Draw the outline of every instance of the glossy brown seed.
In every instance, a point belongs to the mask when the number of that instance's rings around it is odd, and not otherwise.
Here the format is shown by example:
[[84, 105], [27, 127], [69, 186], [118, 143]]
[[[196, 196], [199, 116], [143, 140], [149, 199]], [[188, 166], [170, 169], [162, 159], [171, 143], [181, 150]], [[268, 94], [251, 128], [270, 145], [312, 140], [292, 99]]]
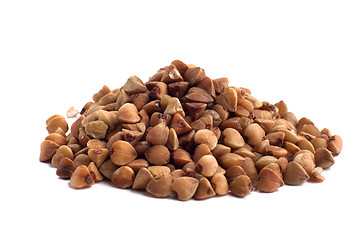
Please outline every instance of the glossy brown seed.
[[223, 196], [227, 195], [229, 191], [229, 187], [228, 182], [224, 174], [219, 173], [215, 173], [217, 174], [214, 174], [210, 181], [213, 188], [217, 196]]
[[282, 172], [283, 174], [286, 170], [287, 165], [288, 163], [288, 159], [284, 157], [280, 157], [278, 162], [277, 163], [280, 167], [281, 174]]
[[245, 141], [237, 130], [233, 128], [226, 128], [222, 133], [222, 143], [227, 146], [234, 149], [243, 147], [245, 143]]
[[225, 169], [227, 169], [233, 166], [241, 166], [245, 161], [245, 159], [239, 155], [232, 153], [228, 153], [221, 155], [218, 159], [221, 166]]
[[273, 163], [278, 163], [279, 161], [279, 159], [275, 157], [271, 156], [264, 156], [262, 157], [255, 162], [255, 165], [258, 170], [260, 170], [266, 166], [267, 165]]
[[49, 134], [52, 133], [56, 132], [57, 129], [60, 128], [66, 133], [68, 130], [68, 125], [64, 117], [60, 115], [54, 115], [52, 116], [46, 120], [46, 128]]
[[313, 169], [310, 174], [310, 178], [307, 180], [310, 182], [319, 183], [324, 181], [325, 179], [325, 177], [320, 174], [323, 172], [323, 168], [319, 167], [317, 167]]
[[136, 130], [134, 131], [123, 128], [122, 130], [123, 136], [125, 141], [129, 142], [131, 145], [135, 146], [142, 138], [144, 134], [145, 133], [140, 132]]
[[154, 165], [160, 166], [169, 163], [170, 157], [170, 153], [168, 149], [163, 145], [155, 145], [153, 146], [148, 148], [145, 152], [145, 156], [148, 162]]
[[288, 109], [287, 106], [283, 100], [279, 101], [279, 102], [274, 104], [278, 109], [279, 113], [281, 116], [285, 114], [287, 111], [288, 113]]
[[217, 170], [218, 166], [218, 164], [216, 158], [211, 155], [206, 155], [202, 157], [201, 157], [196, 164], [195, 170], [199, 173], [206, 177], [210, 177], [214, 175]]
[[145, 84], [147, 87], [148, 83], [161, 81], [163, 74], [165, 70], [166, 69], [161, 69], [156, 72], [158, 73], [156, 73], [151, 77], [149, 77], [149, 82], [146, 82]]
[[163, 174], [165, 175], [160, 175], [150, 180], [146, 187], [146, 191], [156, 197], [163, 198], [167, 197], [173, 193], [173, 191], [171, 187], [172, 182], [172, 178], [170, 174]]
[[[214, 105], [211, 109], [216, 112], [220, 116], [221, 120], [218, 125], [220, 125], [224, 121], [228, 119], [229, 115], [230, 115], [228, 110], [221, 105], [219, 104], [215, 104], [217, 105]], [[239, 128], [235, 128], [238, 130], [239, 130]]]
[[[211, 130], [213, 127], [213, 117], [210, 115], [206, 115], [202, 116], [197, 120], [192, 123], [196, 122], [200, 122], [203, 123], [203, 128], [201, 129], [207, 129]], [[199, 128], [198, 130], [200, 130]]]
[[103, 139], [106, 135], [108, 128], [108, 127], [104, 122], [100, 120], [96, 120], [96, 121], [89, 122], [85, 127], [85, 133], [91, 137], [94, 138], [99, 139]]
[[151, 90], [149, 94], [150, 98], [155, 99], [161, 99], [161, 97], [168, 94], [167, 85], [166, 83], [162, 82], [157, 82], [153, 88]]
[[[135, 131], [143, 134], [143, 132], [144, 134], [146, 130], [146, 126], [145, 123], [139, 122], [137, 123], [132, 123], [134, 124], [128, 123], [123, 123], [122, 126], [123, 127], [122, 130], [126, 130]], [[116, 134], [118, 130], [116, 128], [116, 133], [114, 134]], [[124, 134], [125, 136], [125, 132], [123, 132]], [[119, 126], [118, 127], [119, 129]]]
[[120, 107], [118, 111], [118, 115], [117, 116], [120, 121], [126, 123], [135, 123], [140, 121], [140, 117], [138, 114], [138, 113], [137, 109], [135, 105], [131, 103], [126, 103]]
[[321, 130], [321, 134], [323, 134], [327, 136], [329, 138], [331, 138], [332, 135], [330, 130], [326, 128], [324, 128]]
[[188, 68], [183, 75], [184, 80], [190, 83], [190, 85], [195, 85], [199, 83], [205, 76], [205, 70], [198, 67], [191, 67], [193, 68]]
[[194, 162], [190, 162], [186, 164], [185, 164], [182, 169], [187, 175], [189, 172], [193, 172], [195, 171], [196, 163]]
[[332, 155], [337, 155], [341, 152], [343, 144], [342, 138], [338, 135], [334, 135], [328, 139], [328, 149], [334, 154]]
[[76, 117], [79, 112], [79, 110], [75, 109], [73, 106], [69, 108], [66, 114], [67, 118], [72, 118]]
[[150, 180], [154, 179], [153, 178], [153, 176], [150, 171], [146, 168], [140, 168], [140, 169], [136, 175], [136, 176], [133, 182], [132, 188], [135, 189], [145, 189]]
[[149, 120], [150, 122], [149, 116], [145, 110], [143, 109], [144, 110], [140, 110], [139, 113], [138, 113], [141, 119], [139, 122], [140, 123], [142, 123], [146, 126], [144, 127], [148, 127], [149, 125]]
[[315, 163], [317, 167], [320, 167], [324, 169], [331, 167], [334, 163], [334, 159], [332, 154], [328, 149], [324, 148], [318, 148], [315, 153], [314, 156]]
[[117, 141], [112, 144], [111, 159], [114, 164], [121, 166], [125, 165], [136, 159], [137, 155], [137, 153], [133, 146], [129, 143], [125, 141], [121, 140]]
[[269, 140], [269, 143], [272, 145], [280, 147], [282, 146], [284, 142], [285, 134], [284, 132], [275, 132], [267, 134], [264, 138]]
[[71, 149], [67, 146], [65, 145], [61, 145], [56, 151], [56, 152], [53, 156], [51, 160], [51, 163], [53, 167], [57, 168], [61, 159], [64, 157], [69, 157], [67, 158], [73, 159], [73, 153]]
[[194, 162], [198, 162], [198, 161], [202, 156], [207, 155], [212, 155], [212, 154], [210, 150], [206, 144], [201, 144], [197, 146], [194, 151], [192, 158]]
[[198, 120], [195, 121], [190, 124], [193, 130], [194, 129], [196, 131], [203, 129], [205, 129], [205, 125], [202, 121]]
[[301, 132], [304, 132], [314, 136], [317, 137], [321, 134], [319, 129], [312, 124], [303, 124], [301, 128]]
[[186, 71], [188, 68], [188, 66], [186, 64], [179, 60], [175, 60], [170, 63], [176, 67], [176, 68], [180, 73], [181, 74], [183, 75]]
[[286, 141], [290, 142], [294, 144], [297, 144], [300, 139], [294, 131], [285, 129], [286, 130], [280, 130], [285, 133], [284, 137], [284, 141]]
[[98, 93], [94, 94], [92, 98], [93, 98], [94, 102], [96, 102], [102, 98], [102, 97], [111, 92], [111, 89], [107, 86], [105, 85], [101, 88], [103, 89], [100, 89]]
[[220, 125], [221, 126], [219, 126], [221, 130], [225, 130], [227, 128], [233, 128], [239, 131], [240, 132], [242, 132], [243, 128], [242, 129], [241, 118], [237, 117], [233, 117], [223, 121]]
[[111, 180], [112, 175], [115, 170], [119, 168], [119, 166], [115, 164], [109, 159], [107, 160], [100, 166], [99, 171], [100, 171], [102, 175]]
[[293, 126], [297, 126], [298, 122], [298, 121], [295, 115], [293, 115], [295, 114], [291, 112], [287, 112], [283, 114], [282, 117], [284, 119], [290, 122]]
[[91, 162], [88, 166], [88, 168], [92, 177], [93, 178], [95, 182], [99, 182], [103, 180], [103, 176], [101, 174], [99, 170], [96, 166], [95, 163]]
[[300, 148], [293, 143], [286, 141], [285, 143], [284, 141], [283, 147], [289, 152], [287, 153], [295, 154], [302, 149], [300, 149]]
[[107, 143], [106, 144], [106, 148], [110, 150], [111, 150], [112, 146], [113, 143], [119, 140], [124, 140], [124, 136], [122, 131], [120, 131], [114, 134], [109, 138]]
[[309, 141], [305, 139], [302, 139], [298, 141], [297, 146], [302, 150], [309, 150], [310, 152], [315, 153], [315, 150], [313, 146], [310, 141]]
[[217, 127], [221, 124], [222, 120], [220, 117], [220, 115], [215, 111], [210, 109], [206, 109], [202, 115], [202, 117], [204, 116], [211, 115], [213, 119], [213, 127]]
[[171, 171], [169, 167], [167, 166], [149, 166], [148, 169], [151, 173], [154, 176], [152, 177], [156, 177], [162, 175], [169, 174]]
[[281, 168], [279, 164], [277, 163], [273, 163], [269, 164], [262, 169], [268, 168], [266, 169], [272, 169], [270, 170], [274, 171], [282, 180], [283, 178], [281, 171]]
[[104, 148], [100, 149], [89, 149], [88, 151], [88, 155], [92, 162], [93, 161], [96, 165], [98, 167], [100, 167], [108, 157], [110, 152], [107, 148]]
[[200, 200], [205, 199], [216, 196], [216, 194], [208, 179], [204, 177], [203, 177], [199, 179], [199, 183], [198, 187], [194, 196], [195, 199]]
[[[267, 155], [267, 151], [266, 153], [267, 147], [271, 146], [270, 145], [269, 140], [265, 139], [258, 143], [254, 146], [253, 150], [264, 155]], [[272, 153], [268, 154], [271, 155], [271, 154]]]
[[278, 188], [284, 185], [284, 183], [281, 177], [279, 176], [281, 176], [280, 172], [278, 173], [274, 170], [268, 167], [264, 167], [259, 173], [259, 180], [257, 184], [257, 188], [262, 192], [266, 192], [268, 193], [273, 192], [278, 190]]
[[212, 127], [210, 130], [214, 133], [218, 140], [219, 141], [221, 137], [221, 131], [219, 127]]
[[115, 103], [115, 110], [117, 110], [123, 105], [126, 103], [132, 102], [131, 101], [130, 95], [125, 92], [123, 88], [121, 88], [119, 94]]
[[315, 138], [310, 141], [311, 143], [314, 147], [315, 151], [319, 148], [327, 148], [327, 140], [323, 139], [325, 138], [318, 137], [316, 138]]
[[72, 174], [76, 168], [76, 167], [73, 161], [70, 159], [66, 157], [64, 157], [60, 160], [56, 173], [60, 178], [66, 178], [64, 179], [70, 178]]
[[[64, 137], [68, 139], [66, 139], [67, 141], [70, 136], [68, 137], [64, 131], [64, 130], [59, 127], [58, 127], [56, 131], [53, 133], [59, 134]], [[70, 137], [73, 138], [73, 136]]]
[[193, 197], [197, 189], [200, 181], [195, 178], [184, 176], [185, 177], [180, 177], [175, 179], [172, 184], [171, 187], [173, 191], [177, 193], [177, 198], [182, 201], [186, 201]]
[[208, 92], [212, 97], [215, 97], [216, 95], [214, 86], [213, 82], [209, 77], [205, 76], [198, 84], [197, 87], [201, 88]]
[[186, 164], [193, 161], [191, 157], [190, 153], [183, 149], [179, 148], [177, 149], [171, 153], [171, 157], [173, 161], [173, 164], [179, 168], [181, 168]]
[[90, 157], [86, 154], [78, 154], [74, 159], [73, 161], [76, 167], [81, 166], [79, 165], [83, 165], [88, 166], [91, 162], [92, 161]]
[[229, 111], [231, 112], [235, 112], [237, 109], [237, 94], [234, 88], [228, 87], [219, 95], [215, 98], [216, 103], [221, 105]]
[[168, 138], [168, 142], [167, 140], [166, 147], [170, 150], [176, 150], [179, 146], [179, 142], [178, 137], [174, 129], [172, 128], [170, 128]]
[[78, 166], [73, 173], [70, 179], [70, 186], [75, 189], [80, 189], [89, 187], [95, 183], [91, 175], [89, 170], [86, 166], [82, 165], [80, 166]]
[[138, 154], [138, 156], [143, 156], [146, 150], [151, 146], [148, 142], [144, 141], [141, 141], [137, 143], [134, 147], [134, 148]]
[[146, 141], [153, 145], [164, 145], [167, 143], [168, 139], [169, 132], [169, 128], [162, 123], [160, 123], [151, 129], [146, 136]]
[[227, 153], [230, 153], [231, 152], [231, 148], [222, 144], [217, 144], [215, 148], [212, 150], [212, 154], [218, 159], [221, 156]]
[[185, 176], [186, 175], [184, 171], [181, 169], [174, 169], [176, 170], [172, 170], [170, 173], [172, 177], [173, 181], [178, 178], [181, 177]]
[[139, 111], [148, 103], [150, 99], [148, 95], [149, 94], [143, 93], [137, 93], [139, 94], [134, 94], [130, 96], [131, 102], [136, 106], [138, 111]]
[[92, 139], [88, 141], [87, 144], [87, 148], [90, 149], [101, 149], [106, 148], [106, 143], [107, 142], [96, 139]]
[[287, 156], [288, 152], [286, 149], [276, 146], [270, 145], [268, 146], [266, 146], [265, 151], [266, 154], [278, 158]]
[[146, 168], [149, 167], [149, 163], [144, 159], [136, 159], [127, 164], [128, 167], [132, 168], [135, 173], [136, 173], [140, 170], [139, 169], [144, 167]]
[[288, 185], [299, 185], [301, 184], [308, 179], [309, 179], [309, 176], [305, 170], [299, 163], [292, 161], [293, 162], [289, 162], [286, 168], [286, 170], [284, 174], [284, 182]]
[[184, 81], [182, 76], [181, 75], [179, 71], [176, 67], [175, 65], [171, 64], [171, 65], [167, 67], [163, 74], [161, 81], [167, 84], [175, 82], [180, 82]]
[[316, 167], [314, 160], [314, 156], [308, 153], [302, 153], [304, 154], [299, 154], [294, 157], [293, 162], [297, 162], [298, 163], [304, 168], [308, 175], [310, 174], [312, 170]]
[[208, 103], [206, 104], [213, 102], [213, 99], [210, 94], [207, 93], [204, 89], [196, 87], [191, 87], [193, 88], [190, 88], [185, 96], [185, 99], [190, 102], [195, 102], [204, 103]]
[[107, 106], [111, 104], [113, 104], [115, 110], [115, 104], [117, 103], [115, 103], [118, 97], [119, 93], [120, 92], [111, 92], [107, 94], [100, 98], [98, 102], [97, 103], [102, 106]]
[[77, 138], [79, 141], [79, 129], [81, 125], [81, 124], [85, 117], [84, 115], [80, 115], [80, 117], [76, 120], [74, 122], [71, 126], [71, 134], [72, 136]]
[[169, 126], [171, 122], [172, 116], [168, 114], [164, 114], [159, 112], [154, 112], [156, 113], [153, 113], [150, 119], [150, 126], [153, 127], [161, 123], [163, 123], [167, 126]]
[[243, 147], [236, 149], [232, 152], [239, 155], [245, 158], [246, 157], [252, 158], [251, 159], [255, 157], [254, 153], [251, 152], [251, 151], [244, 147]]
[[215, 79], [213, 81], [215, 90], [217, 94], [221, 94], [228, 86], [229, 82], [228, 78], [223, 77], [225, 78], [221, 78]]
[[192, 129], [191, 127], [179, 113], [175, 113], [172, 119], [170, 126], [171, 129], [172, 127], [175, 131], [177, 135], [181, 135], [185, 133], [188, 133]]
[[272, 120], [272, 116], [271, 112], [267, 111], [268, 110], [255, 109], [254, 111], [255, 119], [258, 121], [268, 120]]
[[116, 187], [124, 189], [124, 188], [128, 188], [132, 186], [134, 177], [134, 172], [130, 167], [126, 166], [122, 166], [116, 170], [112, 175], [111, 181]]
[[191, 130], [191, 131], [179, 137], [179, 145], [181, 146], [189, 152], [193, 152], [195, 147], [194, 137], [195, 133], [195, 130]]
[[246, 174], [251, 180], [253, 186], [256, 186], [257, 184], [258, 173], [254, 162], [251, 158], [247, 157], [245, 157], [245, 159], [244, 163], [241, 164], [242, 169], [243, 168], [246, 173]]
[[186, 103], [185, 105], [189, 115], [191, 116], [193, 120], [197, 120], [204, 112], [207, 106], [206, 103], [188, 102], [190, 103]]
[[247, 138], [247, 143], [253, 146], [254, 146], [260, 142], [261, 142], [264, 136], [265, 136], [265, 132], [258, 124], [254, 123], [252, 124], [251, 124], [247, 127], [244, 130], [242, 135]]
[[54, 142], [58, 144], [59, 145], [66, 145], [68, 143], [65, 137], [62, 135], [58, 133], [52, 133], [48, 135], [45, 139], [45, 140], [49, 140]]
[[145, 92], [147, 89], [145, 85], [144, 84], [141, 79], [136, 76], [131, 76], [124, 85], [123, 88], [126, 93], [130, 95], [138, 93]]
[[216, 147], [218, 140], [215, 134], [211, 131], [207, 129], [204, 129], [197, 131], [194, 136], [194, 140], [196, 144], [203, 144], [207, 145], [210, 150], [212, 150]]
[[244, 197], [248, 195], [253, 189], [250, 178], [249, 177], [245, 175], [242, 175], [237, 177], [230, 183], [229, 187], [232, 194], [239, 197]]
[[183, 97], [187, 90], [189, 85], [189, 82], [176, 82], [168, 85], [168, 90], [170, 95], [174, 97], [179, 98], [179, 99]]
[[55, 154], [59, 146], [60, 145], [50, 140], [44, 140], [40, 145], [40, 155], [39, 160], [42, 162], [48, 161], [52, 159], [52, 158]]
[[228, 182], [231, 183], [237, 176], [246, 175], [247, 175], [245, 171], [242, 167], [238, 165], [234, 165], [227, 169], [226, 170], [225, 176]]

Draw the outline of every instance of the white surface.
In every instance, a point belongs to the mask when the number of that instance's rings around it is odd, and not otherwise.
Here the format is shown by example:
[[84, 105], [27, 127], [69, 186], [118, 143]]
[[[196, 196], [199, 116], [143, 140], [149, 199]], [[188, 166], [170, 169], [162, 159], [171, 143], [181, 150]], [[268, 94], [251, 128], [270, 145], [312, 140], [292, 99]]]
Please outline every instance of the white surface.
[[[309, 239], [324, 238], [358, 239], [359, 194], [358, 109], [360, 66], [359, 1], [195, 1], [160, 2], [156, 1], [62, 1], [0, 1], [0, 16], [1, 141], [0, 208], [0, 239], [177, 239]], [[144, 80], [176, 58], [202, 67], [211, 78], [227, 76], [232, 85], [250, 88], [257, 98], [274, 103], [283, 99], [298, 118], [305, 116], [313, 120], [319, 128], [327, 127], [335, 134], [341, 135], [344, 141], [343, 151], [332, 168], [324, 173], [326, 180], [320, 184], [306, 184], [295, 187], [284, 186], [272, 194], [252, 193], [244, 199], [228, 196], [201, 201], [182, 202], [169, 199], [155, 199], [136, 192], [117, 189], [104, 184], [97, 184], [89, 189], [77, 191], [68, 187], [68, 182], [58, 179], [53, 168], [38, 161], [40, 143], [46, 137], [45, 120], [53, 114], [64, 114], [72, 106], [80, 109], [105, 84], [112, 88], [120, 87], [129, 76], [136, 75]]]

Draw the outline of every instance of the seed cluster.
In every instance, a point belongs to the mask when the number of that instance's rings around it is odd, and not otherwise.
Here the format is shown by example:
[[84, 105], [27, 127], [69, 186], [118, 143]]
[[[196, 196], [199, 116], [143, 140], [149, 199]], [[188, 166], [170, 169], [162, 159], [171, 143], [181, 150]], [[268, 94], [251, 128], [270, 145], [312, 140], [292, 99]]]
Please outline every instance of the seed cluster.
[[325, 179], [321, 174], [322, 170], [334, 164], [334, 156], [338, 155], [342, 148], [342, 139], [337, 135], [332, 135], [328, 129], [319, 130], [309, 118], [297, 119], [293, 113], [288, 111], [287, 106], [283, 101], [273, 104], [260, 101], [252, 95], [249, 89], [238, 87], [229, 87], [228, 78], [210, 79], [202, 68], [176, 60], [168, 66], [161, 69], [145, 83], [136, 76], [130, 77], [123, 87], [112, 90], [105, 86], [93, 96], [93, 101], [86, 103], [80, 113], [72, 107], [67, 113], [67, 117], [78, 117], [69, 129], [65, 118], [59, 115], [55, 115], [46, 120], [46, 126], [49, 134], [41, 144], [40, 162], [51, 161], [51, 165], [57, 168], [56, 174], [61, 178], [70, 179], [70, 186], [77, 189], [89, 187], [105, 178], [110, 179], [115, 187], [143, 190], [156, 197], [177, 196], [178, 200], [201, 199], [226, 195], [230, 192], [236, 196], [243, 197], [256, 189], [262, 192], [273, 192], [285, 184], [298, 185], [306, 181], [321, 182]]

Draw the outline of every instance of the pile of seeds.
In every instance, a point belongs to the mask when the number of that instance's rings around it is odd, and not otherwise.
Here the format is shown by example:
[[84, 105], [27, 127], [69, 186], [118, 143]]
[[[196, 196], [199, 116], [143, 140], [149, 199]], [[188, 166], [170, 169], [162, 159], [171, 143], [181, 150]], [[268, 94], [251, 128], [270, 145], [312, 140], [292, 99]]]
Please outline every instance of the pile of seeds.
[[201, 199], [230, 194], [243, 197], [256, 189], [262, 192], [273, 192], [285, 184], [298, 185], [306, 181], [321, 182], [325, 179], [320, 172], [334, 164], [334, 156], [338, 155], [342, 148], [342, 139], [325, 128], [320, 131], [309, 118], [297, 119], [293, 113], [288, 111], [287, 106], [283, 101], [273, 104], [260, 101], [252, 95], [249, 89], [229, 86], [228, 78], [211, 79], [205, 75], [205, 71], [201, 68], [175, 60], [168, 66], [161, 69], [145, 83], [136, 76], [130, 77], [123, 87], [112, 90], [105, 86], [97, 93], [93, 95], [93, 101], [86, 103], [80, 113], [74, 108], [68, 109], [67, 118], [78, 117], [69, 129], [65, 118], [59, 115], [55, 115], [46, 120], [47, 129], [49, 134], [41, 144], [40, 162], [51, 161], [51, 165], [57, 169], [56, 174], [61, 178], [70, 179], [70, 186], [77, 189], [89, 187], [96, 182], [108, 179], [118, 188], [129, 188], [143, 190], [156, 197], [177, 196], [178, 200]]

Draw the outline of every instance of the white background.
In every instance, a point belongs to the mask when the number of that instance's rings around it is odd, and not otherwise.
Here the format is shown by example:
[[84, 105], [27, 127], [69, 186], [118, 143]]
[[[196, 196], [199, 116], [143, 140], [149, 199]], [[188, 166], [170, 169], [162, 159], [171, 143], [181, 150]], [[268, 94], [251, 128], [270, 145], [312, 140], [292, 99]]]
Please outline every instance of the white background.
[[[0, 1], [1, 158], [0, 193], [0, 239], [226, 239], [326, 239], [359, 239], [359, 124], [360, 34], [360, 1], [109, 1]], [[138, 192], [117, 189], [107, 184], [97, 184], [87, 190], [72, 190], [66, 181], [58, 179], [53, 168], [39, 162], [39, 145], [46, 136], [45, 119], [54, 114], [64, 114], [72, 105], [79, 110], [105, 84], [112, 88], [121, 87], [130, 75], [136, 75], [145, 81], [160, 68], [167, 65], [175, 58], [202, 67], [211, 78], [228, 77], [232, 85], [250, 88], [256, 98], [274, 103], [283, 99], [298, 118], [305, 116], [313, 120], [320, 129], [326, 127], [343, 138], [344, 147], [334, 166], [323, 174], [327, 179], [321, 184], [306, 183], [296, 187], [285, 186], [270, 194], [254, 192], [244, 199], [228, 196], [201, 201], [182, 202], [170, 199], [157, 199]]]

